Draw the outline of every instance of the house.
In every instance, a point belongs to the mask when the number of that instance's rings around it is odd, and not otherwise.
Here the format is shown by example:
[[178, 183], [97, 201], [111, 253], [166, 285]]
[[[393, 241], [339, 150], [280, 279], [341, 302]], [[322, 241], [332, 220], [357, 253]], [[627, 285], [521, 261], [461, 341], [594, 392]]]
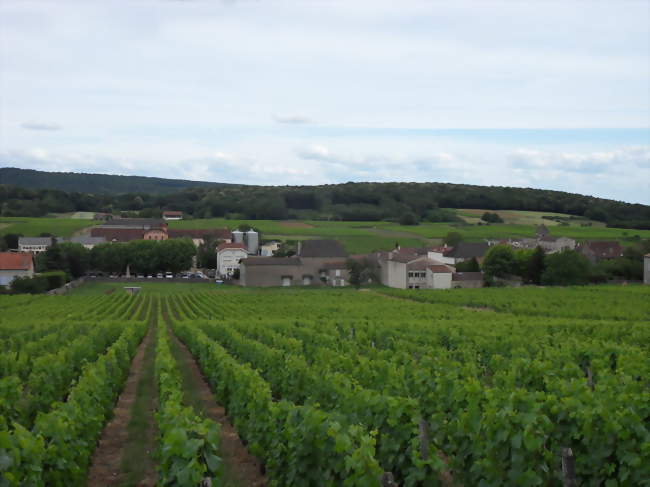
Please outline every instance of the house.
[[183, 218], [183, 212], [181, 211], [164, 211], [162, 215], [163, 219], [167, 221], [168, 220], [182, 220]]
[[[240, 271], [240, 284], [244, 286], [317, 286], [327, 285], [334, 286], [344, 286], [349, 284], [349, 275], [346, 265], [348, 254], [338, 241], [329, 239], [316, 239], [303, 241], [299, 243], [297, 256], [284, 258], [276, 257], [250, 257], [243, 262]], [[238, 245], [246, 247], [243, 242]]]
[[455, 272], [452, 276], [452, 288], [478, 288], [483, 287], [484, 283], [484, 277], [482, 272]]
[[246, 245], [242, 243], [222, 243], [216, 248], [217, 258], [217, 275], [224, 277], [232, 277], [236, 270], [240, 269], [240, 262], [248, 257], [248, 253]]
[[319, 271], [319, 278], [324, 284], [335, 287], [348, 286], [350, 278], [349, 271], [346, 264], [346, 261], [342, 260], [326, 262]]
[[297, 257], [249, 257], [241, 262], [240, 271], [240, 285], [245, 286], [265, 287], [272, 286], [285, 286], [308, 285], [317, 284], [311, 275], [305, 275], [301, 259]]
[[646, 254], [645, 256], [644, 254], [644, 284], [650, 285], [650, 254]]
[[454, 268], [447, 265], [435, 264], [429, 264], [426, 269], [426, 273], [427, 289], [450, 289], [452, 286], [452, 279], [454, 271]]
[[[482, 261], [489, 248], [488, 242], [460, 242], [450, 251], [444, 254], [446, 262], [443, 263], [455, 264], [476, 258], [479, 263]], [[448, 261], [453, 258], [453, 263]]]
[[25, 252], [38, 253], [45, 252], [52, 244], [52, 237], [19, 237], [18, 242], [18, 248], [19, 252]]
[[576, 241], [573, 239], [565, 237], [551, 237], [550, 235], [546, 235], [546, 236], [539, 238], [536, 244], [541, 247], [545, 252], [550, 254], [560, 252], [566, 250], [574, 250], [576, 247]]
[[162, 228], [151, 228], [144, 231], [142, 239], [147, 240], [159, 240], [159, 241], [168, 239], [168, 235], [166, 229]]
[[121, 242], [119, 243], [129, 242], [133, 240], [142, 240], [144, 237], [144, 232], [141, 228], [99, 226], [90, 229], [91, 237], [98, 238], [103, 238], [108, 242]]
[[108, 242], [128, 242], [134, 240], [166, 240], [168, 237], [168, 225], [165, 221], [160, 219], [122, 218], [117, 218], [105, 222], [101, 225], [91, 228], [91, 237], [103, 237]]
[[320, 275], [326, 263], [336, 261], [346, 261], [348, 254], [340, 242], [333, 239], [314, 239], [300, 242], [298, 246], [297, 256], [299, 257], [302, 263], [305, 275], [310, 275], [316, 278]]
[[273, 256], [274, 253], [279, 250], [280, 246], [280, 242], [276, 241], [272, 241], [261, 245], [260, 248], [260, 255], [263, 256], [268, 257]]
[[380, 270], [381, 283], [389, 287], [404, 289], [445, 289], [451, 287], [451, 275], [456, 269], [437, 260], [429, 259], [428, 253], [423, 255], [419, 252], [399, 248], [389, 252], [381, 252], [376, 255]]
[[33, 253], [25, 252], [0, 252], [0, 286], [8, 287], [16, 277], [33, 277], [34, 273]]
[[599, 262], [603, 260], [607, 260], [621, 257], [623, 256], [624, 248], [616, 241], [589, 241], [582, 243], [578, 246], [577, 250], [589, 260], [593, 263]]

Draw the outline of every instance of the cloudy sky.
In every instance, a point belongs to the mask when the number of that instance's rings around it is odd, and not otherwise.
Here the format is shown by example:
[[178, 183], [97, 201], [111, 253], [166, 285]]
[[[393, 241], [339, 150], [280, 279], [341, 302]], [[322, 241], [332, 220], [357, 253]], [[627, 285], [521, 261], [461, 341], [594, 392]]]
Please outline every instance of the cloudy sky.
[[0, 4], [0, 165], [47, 170], [129, 174], [253, 184], [316, 184], [352, 181], [428, 181], [549, 188], [650, 204], [650, 2], [644, 1], [404, 1], [362, 0], [324, 1], [170, 0], [130, 1], [2, 0]]

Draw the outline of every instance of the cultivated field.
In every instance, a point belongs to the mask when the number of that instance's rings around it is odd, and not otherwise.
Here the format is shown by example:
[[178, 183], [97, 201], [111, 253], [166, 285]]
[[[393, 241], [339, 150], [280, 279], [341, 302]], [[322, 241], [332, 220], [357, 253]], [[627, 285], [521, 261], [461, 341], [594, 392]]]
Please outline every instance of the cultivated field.
[[650, 476], [650, 291], [642, 286], [553, 289], [497, 289], [399, 292], [385, 289], [249, 289], [144, 282], [140, 296], [130, 297], [118, 283], [98, 283], [62, 297], [0, 296], [0, 341], [0, 485], [197, 485], [205, 477], [215, 478], [212, 485], [378, 486], [390, 473], [398, 485], [561, 485], [564, 480], [562, 465], [575, 464], [576, 485], [643, 485]]

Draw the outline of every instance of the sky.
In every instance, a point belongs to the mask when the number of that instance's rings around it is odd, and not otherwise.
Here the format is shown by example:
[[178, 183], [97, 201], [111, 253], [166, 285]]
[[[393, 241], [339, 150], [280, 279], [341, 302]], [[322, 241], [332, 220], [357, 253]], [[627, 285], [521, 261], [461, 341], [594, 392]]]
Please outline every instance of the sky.
[[650, 205], [650, 2], [633, 0], [435, 1], [334, 0], [330, 1], [218, 0], [131, 0], [127, 1], [1, 0], [0, 5], [0, 165], [43, 170], [154, 176], [246, 184], [323, 184], [353, 181], [427, 181], [555, 189]]

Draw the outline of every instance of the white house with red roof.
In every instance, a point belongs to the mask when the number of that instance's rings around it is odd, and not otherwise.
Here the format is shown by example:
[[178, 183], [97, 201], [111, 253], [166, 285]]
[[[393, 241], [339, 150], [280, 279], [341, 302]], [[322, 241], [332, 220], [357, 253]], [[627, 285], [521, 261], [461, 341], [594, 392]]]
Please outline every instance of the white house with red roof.
[[240, 267], [240, 261], [247, 258], [248, 256], [247, 246], [243, 243], [239, 242], [233, 243], [223, 243], [218, 246], [216, 250], [217, 256], [217, 274], [222, 277], [231, 277]]
[[10, 286], [12, 281], [17, 277], [33, 277], [34, 273], [34, 266], [32, 253], [26, 252], [0, 252], [0, 286]]

